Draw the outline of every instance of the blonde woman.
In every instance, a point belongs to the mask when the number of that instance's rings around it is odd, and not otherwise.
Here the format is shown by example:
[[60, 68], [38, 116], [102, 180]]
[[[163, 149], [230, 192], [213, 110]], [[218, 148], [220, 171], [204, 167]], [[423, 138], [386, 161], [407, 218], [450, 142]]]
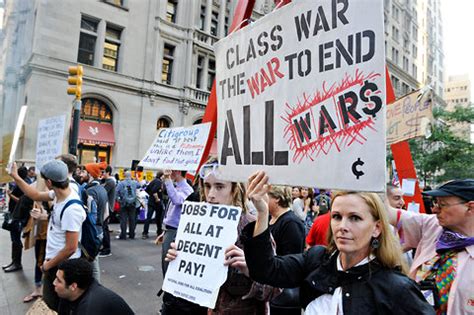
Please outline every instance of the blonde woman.
[[250, 277], [256, 281], [278, 287], [300, 287], [300, 304], [307, 314], [434, 314], [434, 310], [426, 301], [414, 282], [401, 272], [404, 268], [401, 250], [390, 229], [383, 203], [375, 193], [341, 192], [335, 194], [331, 210], [330, 241], [328, 248], [316, 246], [303, 254], [280, 256], [274, 256], [271, 250], [270, 237], [268, 229], [268, 207], [265, 196], [271, 187], [268, 183], [268, 178], [264, 172], [257, 172], [249, 178], [248, 195], [258, 210], [256, 223], [247, 226], [243, 232], [245, 255]]

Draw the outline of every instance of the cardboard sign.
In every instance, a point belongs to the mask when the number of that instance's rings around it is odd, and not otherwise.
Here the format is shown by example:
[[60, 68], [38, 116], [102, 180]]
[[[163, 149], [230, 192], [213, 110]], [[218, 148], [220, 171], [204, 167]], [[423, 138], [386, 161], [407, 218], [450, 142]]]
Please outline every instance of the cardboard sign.
[[383, 2], [377, 0], [339, 2], [334, 0], [303, 0], [285, 6], [239, 31], [228, 36], [216, 44], [218, 117], [218, 151], [224, 179], [244, 182], [255, 170], [265, 170], [273, 183], [278, 184], [375, 191], [383, 191], [385, 183], [385, 69], [383, 15]]
[[13, 180], [10, 176], [7, 171], [7, 166], [11, 148], [13, 140], [13, 133], [9, 133], [11, 134], [4, 135], [2, 141], [2, 154], [0, 164], [0, 183], [4, 183], [9, 182]]
[[387, 107], [387, 143], [391, 144], [403, 141], [420, 136], [429, 136], [431, 132], [430, 125], [433, 119], [432, 108], [432, 91], [428, 89], [424, 91], [418, 90], [398, 100]]
[[26, 105], [23, 105], [20, 110], [17, 122], [13, 136], [7, 167], [7, 172], [10, 173], [12, 163], [14, 162], [15, 158], [16, 149], [17, 147], [20, 135], [22, 126], [26, 115], [27, 107]]
[[164, 128], [159, 130], [156, 138], [139, 165], [149, 169], [168, 169], [175, 170], [196, 171], [199, 165], [207, 139], [209, 132], [211, 123], [207, 123], [190, 126], [191, 127]]
[[37, 138], [36, 153], [36, 169], [38, 173], [39, 173], [43, 165], [47, 162], [53, 159], [62, 153], [62, 150], [64, 139], [65, 126], [66, 118], [65, 114], [60, 116], [52, 117], [40, 120], [38, 124]]
[[224, 252], [226, 248], [235, 243], [237, 236], [237, 227], [241, 213], [241, 208], [231, 206], [191, 202], [184, 202], [175, 242], [177, 246], [178, 254], [176, 259], [170, 263], [163, 284], [163, 290], [173, 295], [209, 308], [214, 308], [220, 287], [226, 280], [228, 267], [224, 265]]

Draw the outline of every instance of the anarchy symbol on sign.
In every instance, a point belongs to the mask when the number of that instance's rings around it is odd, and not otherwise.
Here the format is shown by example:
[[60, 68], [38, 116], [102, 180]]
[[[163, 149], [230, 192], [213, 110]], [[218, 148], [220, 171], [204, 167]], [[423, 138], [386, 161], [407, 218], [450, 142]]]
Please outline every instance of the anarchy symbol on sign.
[[365, 164], [359, 157], [352, 165], [352, 171], [354, 175], [355, 175], [357, 180], [363, 175], [365, 174], [362, 170], [358, 169], [358, 166], [363, 166]]

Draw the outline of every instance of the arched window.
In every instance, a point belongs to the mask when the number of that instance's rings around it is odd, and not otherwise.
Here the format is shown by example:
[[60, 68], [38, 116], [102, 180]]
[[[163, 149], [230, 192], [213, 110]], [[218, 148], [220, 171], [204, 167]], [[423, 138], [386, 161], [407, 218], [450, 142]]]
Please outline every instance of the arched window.
[[112, 123], [112, 112], [109, 107], [106, 103], [100, 100], [93, 98], [84, 98], [82, 100], [81, 119], [84, 120], [97, 121], [101, 123]]
[[170, 118], [162, 117], [157, 120], [157, 127], [156, 125], [157, 130], [163, 128], [169, 128], [171, 124]]

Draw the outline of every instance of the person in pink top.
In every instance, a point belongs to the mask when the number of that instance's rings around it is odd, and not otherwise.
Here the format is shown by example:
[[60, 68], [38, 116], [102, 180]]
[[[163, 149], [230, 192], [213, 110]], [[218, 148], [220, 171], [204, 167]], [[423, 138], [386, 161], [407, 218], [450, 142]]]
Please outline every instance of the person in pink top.
[[417, 248], [413, 263], [410, 269], [409, 276], [420, 284], [428, 301], [435, 307], [437, 314], [457, 315], [462, 314], [474, 314], [474, 179], [469, 179], [451, 181], [442, 185], [437, 189], [423, 192], [424, 195], [434, 197], [433, 215], [421, 214], [389, 208], [391, 224], [402, 230], [402, 241], [406, 247]]

